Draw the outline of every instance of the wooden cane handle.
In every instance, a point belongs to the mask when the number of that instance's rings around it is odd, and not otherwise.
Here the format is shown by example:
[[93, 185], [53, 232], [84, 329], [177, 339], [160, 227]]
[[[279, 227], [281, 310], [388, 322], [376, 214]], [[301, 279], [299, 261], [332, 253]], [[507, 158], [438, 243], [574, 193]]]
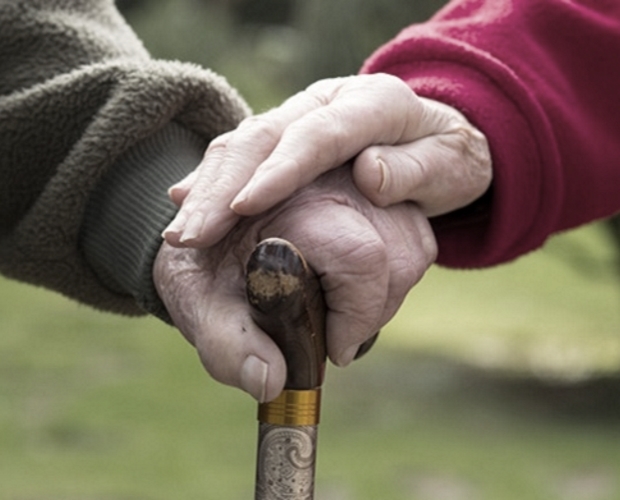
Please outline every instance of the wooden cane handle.
[[[284, 390], [276, 399], [259, 405], [259, 432], [255, 492], [254, 500], [313, 500], [318, 426], [321, 407], [321, 386], [323, 382], [326, 359], [325, 325], [326, 309], [319, 279], [296, 247], [284, 239], [272, 238], [260, 242], [251, 255], [246, 268], [246, 289], [252, 317], [257, 325], [274, 340], [284, 356], [287, 366], [287, 378]], [[374, 338], [360, 349], [359, 354], [370, 348]]]
[[257, 325], [272, 338], [283, 354], [287, 365], [287, 378], [285, 389], [298, 390], [308, 390], [320, 387], [323, 382], [326, 358], [325, 331], [325, 317], [326, 309], [319, 279], [296, 247], [288, 241], [278, 238], [270, 238], [259, 243], [250, 257], [246, 271], [246, 288], [252, 316]]

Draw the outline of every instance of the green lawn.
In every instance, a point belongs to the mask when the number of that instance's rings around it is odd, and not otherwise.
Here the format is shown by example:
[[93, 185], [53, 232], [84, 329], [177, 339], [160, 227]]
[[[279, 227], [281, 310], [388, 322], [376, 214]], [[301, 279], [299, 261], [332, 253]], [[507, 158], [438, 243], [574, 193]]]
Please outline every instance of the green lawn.
[[438, 353], [453, 353], [481, 367], [527, 371], [544, 376], [576, 379], [617, 370], [620, 364], [620, 268], [615, 267], [616, 249], [601, 225], [592, 225], [550, 240], [543, 250], [521, 259], [512, 264], [480, 272], [465, 271], [457, 272], [434, 268], [410, 295], [400, 315], [390, 325], [390, 334], [397, 342]]
[[[489, 271], [459, 273], [434, 268], [410, 297], [398, 317], [385, 329], [373, 353], [349, 369], [328, 369], [319, 451], [317, 500], [586, 500], [620, 499], [620, 387], [614, 376], [620, 364], [620, 288], [613, 272], [613, 248], [595, 225], [551, 242], [545, 250], [507, 266]], [[153, 319], [125, 319], [93, 311], [47, 292], [2, 280], [0, 290], [0, 498], [14, 500], [239, 500], [252, 498], [256, 428], [254, 403], [244, 393], [209, 381], [192, 350], [175, 331]]]

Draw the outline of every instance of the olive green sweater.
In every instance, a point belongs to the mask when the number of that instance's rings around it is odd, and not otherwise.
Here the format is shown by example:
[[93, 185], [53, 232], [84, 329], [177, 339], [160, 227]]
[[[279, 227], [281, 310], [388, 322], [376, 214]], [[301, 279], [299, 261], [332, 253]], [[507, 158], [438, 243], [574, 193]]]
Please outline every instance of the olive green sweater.
[[9, 277], [52, 289], [97, 308], [125, 314], [138, 314], [146, 310], [165, 318], [166, 314], [154, 290], [151, 274], [152, 262], [161, 243], [161, 233], [176, 211], [167, 196], [167, 188], [196, 167], [210, 139], [232, 128], [250, 111], [244, 102], [222, 77], [193, 64], [153, 60], [109, 0], [2, 0], [0, 8], [0, 272]]

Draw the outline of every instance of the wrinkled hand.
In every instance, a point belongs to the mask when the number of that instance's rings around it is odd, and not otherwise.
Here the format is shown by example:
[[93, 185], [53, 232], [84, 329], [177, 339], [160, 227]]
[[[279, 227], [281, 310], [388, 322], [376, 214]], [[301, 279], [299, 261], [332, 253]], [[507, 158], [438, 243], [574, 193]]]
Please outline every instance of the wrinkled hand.
[[351, 169], [345, 166], [326, 174], [282, 204], [258, 218], [245, 218], [218, 244], [207, 249], [177, 248], [164, 243], [157, 257], [154, 269], [154, 279], [159, 293], [175, 324], [196, 348], [207, 371], [218, 381], [244, 389], [260, 401], [272, 400], [280, 393], [285, 383], [286, 371], [284, 359], [275, 344], [252, 321], [245, 295], [244, 267], [255, 245], [266, 237], [278, 236], [288, 239], [297, 246], [320, 277], [327, 305], [327, 344], [329, 357], [342, 367], [352, 360], [359, 346], [376, 332], [394, 315], [408, 291], [421, 277], [436, 256], [436, 244], [427, 219], [414, 204], [404, 203], [384, 209], [375, 207], [355, 189], [351, 180]]
[[256, 215], [285, 199], [298, 189], [309, 184], [321, 174], [354, 158], [353, 169], [354, 181], [361, 192], [377, 206], [385, 207], [405, 200], [415, 201], [425, 216], [439, 215], [469, 205], [487, 190], [492, 176], [490, 155], [485, 136], [472, 126], [462, 114], [449, 106], [419, 97], [401, 80], [390, 75], [376, 74], [319, 81], [273, 110], [245, 119], [236, 130], [219, 137], [211, 143], [198, 169], [171, 189], [171, 197], [182, 209], [164, 233], [166, 240], [176, 246], [204, 247], [216, 243], [233, 227], [241, 215]]

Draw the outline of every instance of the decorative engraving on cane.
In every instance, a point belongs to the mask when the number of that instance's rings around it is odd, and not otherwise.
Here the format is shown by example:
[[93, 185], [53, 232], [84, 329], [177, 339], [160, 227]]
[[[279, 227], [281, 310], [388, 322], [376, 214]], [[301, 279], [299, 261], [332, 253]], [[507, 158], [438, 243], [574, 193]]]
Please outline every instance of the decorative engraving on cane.
[[246, 290], [253, 320], [277, 345], [286, 361], [287, 375], [284, 390], [275, 400], [260, 404], [258, 413], [259, 429], [255, 500], [313, 500], [316, 451], [317, 426], [319, 422], [321, 385], [323, 381], [326, 361], [325, 324], [326, 308], [318, 275], [312, 270], [299, 251], [292, 243], [278, 238], [270, 238], [259, 243], [251, 255], [246, 267]]
[[313, 496], [317, 426], [302, 426], [290, 427], [260, 423], [257, 475], [257, 486], [255, 500], [311, 500]]

